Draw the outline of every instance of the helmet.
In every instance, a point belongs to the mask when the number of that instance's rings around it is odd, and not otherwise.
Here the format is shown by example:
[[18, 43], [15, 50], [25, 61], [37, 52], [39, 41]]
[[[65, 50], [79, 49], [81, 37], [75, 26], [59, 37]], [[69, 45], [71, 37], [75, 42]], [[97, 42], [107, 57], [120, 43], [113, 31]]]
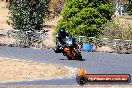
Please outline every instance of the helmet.
[[66, 32], [64, 28], [60, 28], [59, 33], [63, 36]]
[[64, 28], [60, 28], [59, 32], [62, 33], [66, 32], [65, 31], [65, 29]]

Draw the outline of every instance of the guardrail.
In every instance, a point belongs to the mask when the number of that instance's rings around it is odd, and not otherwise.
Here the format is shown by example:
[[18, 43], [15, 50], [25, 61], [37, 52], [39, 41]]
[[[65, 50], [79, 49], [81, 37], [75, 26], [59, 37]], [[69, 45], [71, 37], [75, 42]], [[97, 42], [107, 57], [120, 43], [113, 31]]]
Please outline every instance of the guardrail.
[[15, 45], [15, 46], [22, 47], [32, 47], [39, 48], [43, 48], [43, 41], [46, 35], [45, 36], [45, 31], [34, 31], [36, 32], [28, 31], [16, 30], [12, 30], [7, 33], [7, 37], [11, 37], [15, 39], [16, 40]]
[[[83, 45], [87, 43], [87, 44], [91, 44], [94, 48], [90, 51], [97, 51], [98, 49], [98, 48], [107, 46], [108, 47], [112, 49], [112, 52], [123, 53], [132, 53], [132, 40], [125, 40], [117, 39], [101, 38], [89, 37], [83, 36], [79, 36], [81, 37], [77, 38], [78, 43], [81, 45], [81, 50], [83, 50]], [[45, 37], [47, 33], [44, 32], [46, 31], [38, 31], [34, 32], [28, 31], [15, 30], [11, 30], [13, 31], [9, 31], [6, 36], [9, 37], [11, 37], [15, 39], [16, 40], [15, 45], [15, 46], [22, 47], [29, 47], [42, 48], [46, 47], [43, 45], [43, 41], [44, 41], [46, 37]]]
[[106, 46], [112, 49], [113, 51], [111, 52], [124, 53], [132, 53], [132, 40], [128, 40], [114, 39], [104, 38], [100, 38], [90, 37], [80, 36], [78, 40], [79, 44], [80, 42], [81, 48], [83, 48], [83, 44], [87, 43], [92, 45], [93, 47], [94, 45], [94, 50], [96, 51], [98, 47]]

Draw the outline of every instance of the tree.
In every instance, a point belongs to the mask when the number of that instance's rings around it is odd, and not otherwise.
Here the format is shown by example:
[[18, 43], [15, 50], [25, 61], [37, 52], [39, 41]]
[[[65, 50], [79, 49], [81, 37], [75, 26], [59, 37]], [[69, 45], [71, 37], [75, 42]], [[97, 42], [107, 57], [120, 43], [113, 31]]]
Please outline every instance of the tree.
[[37, 36], [36, 31], [40, 31], [43, 30], [43, 26], [44, 20], [48, 15], [48, 6], [49, 0], [7, 0], [8, 4], [9, 14], [10, 14], [8, 23], [14, 28], [12, 29], [20, 30], [20, 32], [15, 34], [17, 35], [15, 36], [18, 36], [14, 38], [18, 38], [16, 39], [21, 41], [17, 44], [20, 46], [21, 45], [25, 47], [25, 46], [29, 47], [33, 45], [33, 43], [40, 41], [40, 40]]
[[132, 15], [132, 0], [128, 0], [128, 4], [125, 5], [125, 9], [128, 14], [131, 15]]
[[48, 4], [49, 0], [7, 0], [8, 4], [9, 12], [10, 16], [8, 17], [10, 18], [9, 23], [14, 29], [25, 30], [29, 30], [33, 31], [38, 30], [42, 30], [43, 21], [44, 21], [43, 19], [47, 16], [48, 12]]
[[108, 1], [110, 0], [67, 0], [64, 5], [64, 7], [62, 11], [61, 12], [62, 19], [60, 20], [59, 21], [56, 27], [56, 32], [60, 27], [64, 27], [70, 34], [78, 36], [98, 36], [101, 32], [102, 25], [106, 23], [108, 19], [109, 20], [110, 20], [112, 15], [113, 10], [112, 8], [112, 4]]

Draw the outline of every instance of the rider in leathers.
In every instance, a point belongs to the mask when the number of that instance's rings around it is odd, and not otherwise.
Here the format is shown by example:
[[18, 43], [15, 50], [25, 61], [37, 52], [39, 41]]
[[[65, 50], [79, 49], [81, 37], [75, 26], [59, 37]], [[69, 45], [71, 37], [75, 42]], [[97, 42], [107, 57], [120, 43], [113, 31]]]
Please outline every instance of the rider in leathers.
[[60, 28], [56, 36], [56, 51], [61, 50], [60, 47], [63, 48], [63, 47], [65, 43], [63, 40], [66, 36], [70, 36], [69, 35], [65, 30], [64, 28]]

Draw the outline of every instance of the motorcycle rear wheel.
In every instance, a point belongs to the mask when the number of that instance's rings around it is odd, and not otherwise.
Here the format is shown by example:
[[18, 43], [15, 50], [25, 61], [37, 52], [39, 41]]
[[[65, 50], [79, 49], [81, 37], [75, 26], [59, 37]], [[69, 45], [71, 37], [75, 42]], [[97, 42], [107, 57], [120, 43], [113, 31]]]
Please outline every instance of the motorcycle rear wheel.
[[76, 54], [75, 55], [75, 59], [82, 61], [83, 60], [82, 57], [81, 53], [76, 49], [74, 49], [74, 51]]
[[66, 52], [65, 55], [68, 59], [69, 60], [73, 60], [72, 56], [71, 58]]
[[83, 60], [81, 54], [79, 53], [77, 54], [76, 54], [75, 58], [78, 60], [82, 61]]

